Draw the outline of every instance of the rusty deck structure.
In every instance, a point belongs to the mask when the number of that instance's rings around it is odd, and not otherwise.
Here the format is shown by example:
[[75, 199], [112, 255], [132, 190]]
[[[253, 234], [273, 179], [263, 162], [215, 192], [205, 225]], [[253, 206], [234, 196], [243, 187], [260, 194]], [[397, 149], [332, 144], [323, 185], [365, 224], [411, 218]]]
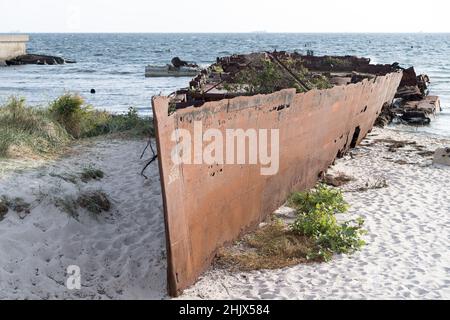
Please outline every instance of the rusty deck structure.
[[[210, 265], [219, 247], [232, 243], [243, 234], [255, 228], [285, 202], [290, 193], [313, 187], [321, 175], [335, 160], [360, 142], [372, 128], [384, 104], [392, 102], [402, 78], [402, 71], [387, 65], [371, 65], [368, 60], [357, 60], [357, 63], [342, 66], [342, 70], [336, 70], [333, 65], [333, 72], [351, 72], [370, 73], [374, 77], [365, 77], [349, 84], [345, 83], [325, 90], [313, 90], [299, 94], [295, 89], [285, 89], [269, 94], [214, 99], [213, 95], [203, 102], [184, 103], [181, 108], [173, 109], [173, 97], [155, 96], [152, 101], [157, 138], [166, 230], [168, 266], [168, 291], [171, 296], [177, 296], [186, 288], [193, 284]], [[271, 176], [261, 175], [259, 166], [249, 165], [206, 164], [178, 165], [173, 163], [171, 156], [176, 144], [171, 138], [173, 131], [184, 129], [194, 134], [194, 122], [202, 122], [203, 132], [211, 128], [219, 130], [225, 134], [226, 129], [279, 129], [279, 173]], [[324, 67], [316, 57], [305, 57], [309, 68], [330, 72], [330, 68]]]

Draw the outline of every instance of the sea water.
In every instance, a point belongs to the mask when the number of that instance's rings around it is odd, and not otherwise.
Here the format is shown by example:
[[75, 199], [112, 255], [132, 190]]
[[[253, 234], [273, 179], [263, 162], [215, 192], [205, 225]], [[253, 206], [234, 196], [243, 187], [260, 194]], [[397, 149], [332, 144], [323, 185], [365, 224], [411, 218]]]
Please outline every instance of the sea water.
[[[450, 137], [450, 99], [450, 34], [289, 34], [251, 33], [249, 34], [30, 34], [29, 53], [49, 54], [75, 60], [76, 64], [49, 66], [28, 65], [0, 68], [0, 104], [12, 95], [25, 97], [30, 105], [44, 106], [54, 99], [66, 92], [76, 92], [82, 95], [88, 103], [98, 108], [114, 112], [126, 112], [129, 107], [136, 107], [142, 115], [151, 115], [151, 97], [156, 94], [168, 94], [179, 88], [188, 86], [189, 78], [144, 78], [145, 65], [166, 65], [174, 56], [206, 66], [215, 61], [216, 57], [248, 52], [275, 50], [297, 51], [303, 53], [312, 49], [315, 55], [357, 55], [371, 58], [373, 63], [388, 63], [399, 62], [402, 67], [415, 66], [417, 73], [427, 73], [432, 80], [431, 94], [441, 96], [444, 112], [429, 126], [420, 128], [404, 127], [403, 130], [417, 130], [429, 134], [435, 134]], [[97, 94], [90, 94], [91, 89], [95, 89]]]

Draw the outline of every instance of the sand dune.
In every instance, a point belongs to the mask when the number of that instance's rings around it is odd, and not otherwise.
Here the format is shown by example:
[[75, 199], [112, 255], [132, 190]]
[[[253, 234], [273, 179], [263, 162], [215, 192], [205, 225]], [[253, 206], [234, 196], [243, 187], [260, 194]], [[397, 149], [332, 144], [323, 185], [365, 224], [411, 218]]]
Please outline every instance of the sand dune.
[[[152, 165], [147, 173], [149, 181], [138, 175], [146, 162], [138, 160], [146, 141], [98, 140], [90, 144], [76, 147], [72, 155], [50, 164], [29, 169], [24, 162], [16, 163], [16, 167], [23, 167], [15, 172], [3, 173], [0, 177], [0, 196], [21, 197], [32, 205], [32, 211], [23, 221], [11, 210], [0, 224], [0, 298], [26, 299], [74, 299], [78, 298], [157, 299], [165, 297], [165, 245], [162, 206], [157, 165]], [[113, 202], [112, 211], [99, 219], [84, 211], [80, 213], [79, 222], [54, 205], [58, 198], [77, 194], [82, 190], [103, 190]], [[75, 185], [54, 175], [79, 175], [83, 168], [90, 165], [103, 170], [107, 176], [101, 181], [85, 183], [78, 180]], [[66, 268], [70, 265], [77, 265], [81, 268], [82, 291], [69, 291], [66, 287]]]

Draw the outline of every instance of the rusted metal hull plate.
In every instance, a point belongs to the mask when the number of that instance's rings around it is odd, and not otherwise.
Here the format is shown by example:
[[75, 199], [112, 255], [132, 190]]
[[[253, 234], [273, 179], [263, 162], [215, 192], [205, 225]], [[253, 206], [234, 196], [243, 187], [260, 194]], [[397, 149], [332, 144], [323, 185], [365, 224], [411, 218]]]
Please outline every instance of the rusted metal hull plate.
[[[291, 192], [314, 186], [321, 172], [325, 171], [337, 156], [362, 140], [371, 129], [384, 103], [392, 101], [402, 77], [402, 72], [394, 72], [371, 80], [321, 91], [314, 90], [298, 95], [292, 88], [271, 94], [209, 102], [199, 108], [189, 107], [168, 115], [169, 97], [156, 96], [152, 100], [158, 146], [160, 171], [164, 202], [168, 263], [168, 289], [170, 295], [177, 296], [186, 288], [194, 283], [210, 265], [218, 248], [237, 239], [241, 234], [254, 228], [285, 201]], [[225, 134], [225, 129], [279, 129], [279, 170], [276, 175], [262, 176], [259, 165], [240, 165], [174, 164], [171, 155], [177, 143], [170, 138], [176, 129], [186, 129], [194, 136], [194, 124], [201, 120], [203, 132], [211, 128], [217, 129]]]

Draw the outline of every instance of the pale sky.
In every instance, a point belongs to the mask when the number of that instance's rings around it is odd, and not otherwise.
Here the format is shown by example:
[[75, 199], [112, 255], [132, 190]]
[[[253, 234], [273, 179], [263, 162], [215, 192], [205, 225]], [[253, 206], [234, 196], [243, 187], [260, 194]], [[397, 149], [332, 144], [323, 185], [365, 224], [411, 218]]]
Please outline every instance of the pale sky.
[[0, 0], [0, 33], [21, 32], [195, 32], [250, 32], [257, 31], [280, 32], [450, 32], [450, 5], [448, 0], [411, 0], [407, 1], [389, 0], [364, 1], [360, 0], [319, 0], [315, 1], [283, 0], [163, 0], [157, 1], [133, 0]]

